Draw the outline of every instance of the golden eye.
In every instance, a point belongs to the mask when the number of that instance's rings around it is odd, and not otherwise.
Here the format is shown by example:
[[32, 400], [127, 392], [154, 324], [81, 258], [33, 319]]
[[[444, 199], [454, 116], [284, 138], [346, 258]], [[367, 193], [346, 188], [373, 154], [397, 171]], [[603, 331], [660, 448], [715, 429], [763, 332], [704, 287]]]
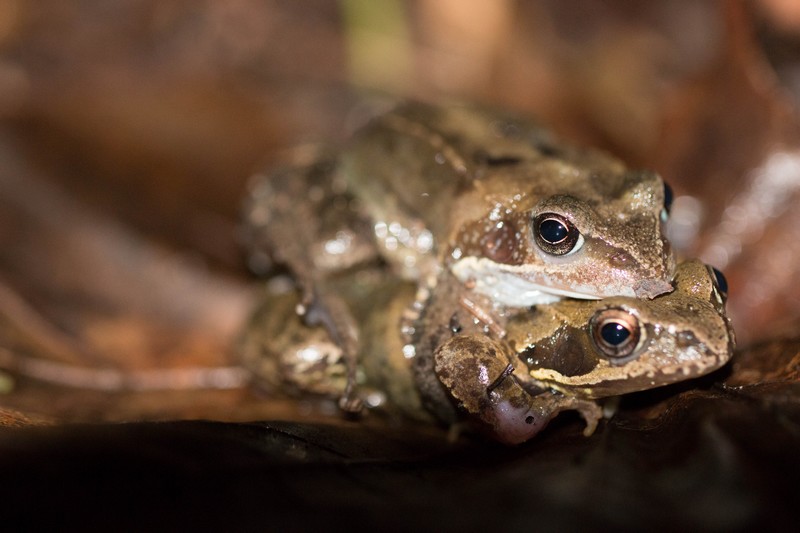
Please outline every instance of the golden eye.
[[583, 237], [576, 227], [567, 219], [561, 215], [554, 213], [543, 213], [535, 216], [532, 222], [534, 238], [538, 246], [545, 252], [552, 255], [561, 256], [566, 256], [579, 250], [582, 246], [584, 242]]
[[593, 341], [600, 352], [613, 360], [623, 359], [634, 354], [641, 345], [644, 338], [637, 318], [632, 314], [622, 309], [615, 308], [603, 310], [595, 314], [590, 323]]

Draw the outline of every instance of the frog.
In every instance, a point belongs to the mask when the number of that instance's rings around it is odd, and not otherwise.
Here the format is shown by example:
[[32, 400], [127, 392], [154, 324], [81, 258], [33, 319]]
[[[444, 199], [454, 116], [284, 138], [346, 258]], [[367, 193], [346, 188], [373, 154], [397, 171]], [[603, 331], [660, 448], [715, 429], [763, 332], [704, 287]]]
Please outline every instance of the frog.
[[507, 318], [499, 335], [455, 335], [435, 349], [432, 367], [444, 390], [462, 412], [493, 438], [507, 444], [519, 444], [535, 436], [559, 413], [566, 410], [577, 410], [586, 422], [584, 435], [592, 435], [602, 415], [600, 400], [671, 384], [705, 375], [723, 366], [731, 359], [735, 346], [735, 334], [725, 311], [727, 284], [722, 273], [695, 259], [679, 264], [674, 280], [674, 291], [649, 300], [620, 296], [595, 301], [566, 299]]
[[571, 146], [538, 124], [479, 107], [408, 102], [370, 120], [338, 151], [321, 149], [296, 164], [253, 178], [244, 208], [245, 241], [254, 271], [272, 274], [276, 265], [287, 270], [304, 293], [296, 308], [309, 325], [323, 324], [343, 351], [348, 362], [350, 384], [340, 403], [345, 411], [357, 412], [361, 407], [354, 392], [357, 344], [355, 321], [328, 282], [340, 272], [369, 265], [386, 264], [398, 277], [417, 283], [417, 293], [404, 327], [408, 340], [413, 334], [413, 322], [434, 289], [442, 269], [451, 272], [461, 283], [504, 306], [523, 308], [564, 298], [596, 299], [616, 295], [650, 298], [669, 291], [676, 260], [663, 230], [669, 209], [670, 190], [656, 173], [628, 169], [622, 162], [600, 151]]
[[376, 240], [383, 256], [405, 277], [435, 279], [438, 267], [449, 268], [459, 279], [504, 305], [523, 307], [567, 297], [589, 299], [620, 295], [650, 298], [672, 290], [670, 283], [675, 267], [675, 257], [664, 232], [672, 195], [666, 183], [654, 172], [632, 170], [605, 152], [570, 145], [542, 126], [499, 111], [464, 105], [438, 106], [408, 102], [374, 119], [358, 132], [340, 156], [341, 174], [349, 189], [358, 193], [367, 216], [373, 221]]

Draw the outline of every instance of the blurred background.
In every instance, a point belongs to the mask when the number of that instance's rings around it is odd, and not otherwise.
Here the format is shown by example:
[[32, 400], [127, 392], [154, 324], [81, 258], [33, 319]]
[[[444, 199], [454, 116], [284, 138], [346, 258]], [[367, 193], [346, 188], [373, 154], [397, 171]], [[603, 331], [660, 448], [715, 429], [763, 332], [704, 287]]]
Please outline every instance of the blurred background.
[[[253, 417], [254, 411], [230, 411], [246, 397], [242, 391], [146, 396], [58, 390], [23, 375], [45, 376], [54, 371], [40, 360], [112, 369], [101, 386], [114, 391], [120, 372], [235, 364], [233, 344], [256, 294], [256, 281], [248, 274], [237, 240], [238, 211], [249, 175], [306, 143], [340, 144], [351, 132], [365, 103], [399, 98], [478, 101], [539, 117], [568, 140], [609, 150], [633, 166], [657, 169], [677, 192], [671, 237], [684, 256], [699, 256], [725, 272], [730, 284], [729, 307], [742, 347], [755, 349], [776, 339], [796, 339], [800, 309], [800, 152], [796, 106], [800, 98], [800, 4], [791, 0], [638, 2], [627, 0], [406, 0], [227, 0], [117, 0], [104, 2], [0, 0], [0, 369], [0, 404], [20, 410], [73, 420], [164, 418], [179, 416]], [[61, 378], [84, 384], [89, 378], [77, 372]]]

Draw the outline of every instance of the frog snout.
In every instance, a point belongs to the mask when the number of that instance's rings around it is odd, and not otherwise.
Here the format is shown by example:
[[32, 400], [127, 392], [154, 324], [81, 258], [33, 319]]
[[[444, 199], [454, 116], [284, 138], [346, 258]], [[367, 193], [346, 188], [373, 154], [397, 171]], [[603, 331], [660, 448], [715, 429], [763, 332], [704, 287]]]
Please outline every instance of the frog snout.
[[634, 287], [634, 292], [637, 298], [644, 298], [651, 299], [662, 294], [668, 293], [673, 291], [673, 287], [672, 284], [662, 279], [645, 279], [645, 280], [638, 281]]

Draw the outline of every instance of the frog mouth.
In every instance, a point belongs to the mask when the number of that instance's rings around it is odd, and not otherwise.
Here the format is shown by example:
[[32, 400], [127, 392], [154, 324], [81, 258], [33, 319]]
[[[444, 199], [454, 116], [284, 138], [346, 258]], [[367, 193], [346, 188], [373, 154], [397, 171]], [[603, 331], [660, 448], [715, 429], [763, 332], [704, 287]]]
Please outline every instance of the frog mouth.
[[[525, 279], [524, 267], [519, 266], [499, 264], [484, 258], [467, 257], [456, 262], [451, 268], [454, 275], [463, 283], [468, 284], [477, 292], [487, 296], [497, 303], [517, 307], [523, 307], [551, 303], [564, 298], [572, 298], [588, 300], [597, 300], [603, 298], [594, 287], [586, 285], [572, 289], [557, 288]], [[629, 287], [621, 287], [617, 294], [625, 296], [635, 296], [634, 290]], [[541, 276], [546, 280], [547, 276]]]

